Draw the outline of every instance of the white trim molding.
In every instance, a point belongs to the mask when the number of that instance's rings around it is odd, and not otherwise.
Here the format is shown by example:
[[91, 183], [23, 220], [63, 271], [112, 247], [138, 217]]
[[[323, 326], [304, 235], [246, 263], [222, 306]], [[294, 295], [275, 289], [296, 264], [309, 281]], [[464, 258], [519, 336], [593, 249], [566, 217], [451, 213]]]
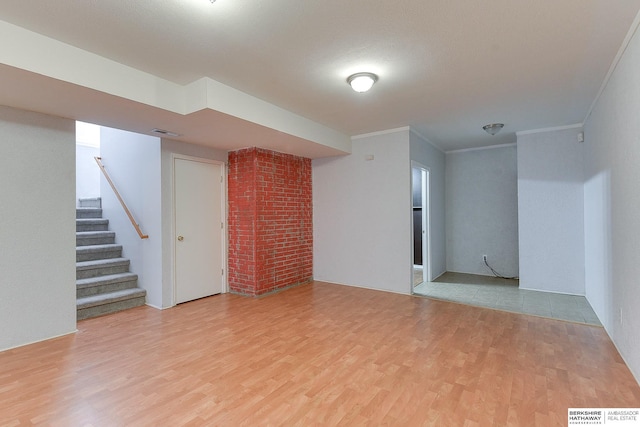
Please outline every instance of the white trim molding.
[[598, 92], [588, 110], [583, 122], [586, 122], [596, 104], [601, 96], [618, 64], [627, 48], [631, 40], [640, 26], [640, 12], [638, 12], [628, 32], [611, 64], [609, 69], [600, 87]]
[[445, 154], [453, 154], [457, 153], [475, 151], [493, 149], [509, 147], [518, 145], [515, 143], [509, 143], [507, 144], [503, 144], [487, 146], [462, 149], [461, 149], [446, 151]]
[[410, 133], [412, 133], [432, 146], [439, 151], [443, 153], [445, 153], [445, 151], [440, 147], [433, 142], [428, 138], [413, 128], [410, 128]]
[[521, 131], [516, 132], [516, 136], [527, 135], [532, 134], [549, 132], [566, 130], [575, 129], [581, 129], [584, 124], [582, 123], [578, 123], [576, 124], [545, 128], [536, 129]]
[[395, 133], [405, 131], [409, 131], [411, 130], [409, 126], [404, 126], [406, 127], [402, 127], [391, 129], [362, 134], [351, 136], [351, 140], [355, 140], [369, 137], [382, 135]]

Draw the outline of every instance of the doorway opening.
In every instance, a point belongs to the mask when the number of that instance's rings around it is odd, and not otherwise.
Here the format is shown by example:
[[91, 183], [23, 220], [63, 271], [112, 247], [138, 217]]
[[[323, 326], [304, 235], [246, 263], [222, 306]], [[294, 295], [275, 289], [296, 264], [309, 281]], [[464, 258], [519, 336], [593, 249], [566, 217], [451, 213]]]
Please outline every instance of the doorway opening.
[[415, 162], [412, 162], [412, 217], [413, 231], [412, 258], [412, 290], [422, 283], [431, 281], [431, 268], [430, 222], [429, 195], [430, 169]]
[[76, 121], [76, 206], [80, 207], [82, 202], [90, 204], [97, 203], [101, 196], [100, 183], [100, 171], [96, 164], [94, 158], [100, 156], [100, 126], [94, 124]]

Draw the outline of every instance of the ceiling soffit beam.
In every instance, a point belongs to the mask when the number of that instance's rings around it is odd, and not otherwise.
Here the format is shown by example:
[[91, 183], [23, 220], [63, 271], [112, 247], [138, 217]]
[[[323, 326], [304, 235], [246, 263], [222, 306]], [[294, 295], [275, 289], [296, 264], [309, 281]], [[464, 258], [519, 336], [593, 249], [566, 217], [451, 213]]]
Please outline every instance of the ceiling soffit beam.
[[0, 63], [62, 81], [185, 116], [203, 110], [208, 109], [229, 115], [308, 141], [334, 149], [346, 154], [351, 152], [351, 139], [346, 135], [209, 78], [205, 77], [183, 86], [64, 43], [0, 20], [0, 40], [11, 40], [0, 51]]

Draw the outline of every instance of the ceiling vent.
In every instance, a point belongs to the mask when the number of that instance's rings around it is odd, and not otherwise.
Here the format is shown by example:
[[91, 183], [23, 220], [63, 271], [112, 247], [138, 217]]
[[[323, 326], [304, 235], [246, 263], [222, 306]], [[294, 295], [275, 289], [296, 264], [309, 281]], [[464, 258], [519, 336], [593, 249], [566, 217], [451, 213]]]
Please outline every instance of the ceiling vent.
[[153, 131], [151, 132], [159, 134], [166, 136], [174, 137], [178, 137], [182, 135], [176, 133], [161, 129], [155, 128], [151, 130]]

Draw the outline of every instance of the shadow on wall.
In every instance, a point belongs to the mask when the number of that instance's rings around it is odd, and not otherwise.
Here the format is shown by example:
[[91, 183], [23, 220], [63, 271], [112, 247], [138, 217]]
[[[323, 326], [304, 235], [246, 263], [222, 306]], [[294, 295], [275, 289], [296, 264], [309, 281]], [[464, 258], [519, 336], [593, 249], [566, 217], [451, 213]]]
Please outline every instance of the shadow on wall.
[[606, 290], [613, 288], [612, 254], [611, 182], [610, 171], [606, 170], [588, 179], [584, 186], [585, 220], [585, 293], [598, 317], [606, 327], [614, 322], [612, 294]]

